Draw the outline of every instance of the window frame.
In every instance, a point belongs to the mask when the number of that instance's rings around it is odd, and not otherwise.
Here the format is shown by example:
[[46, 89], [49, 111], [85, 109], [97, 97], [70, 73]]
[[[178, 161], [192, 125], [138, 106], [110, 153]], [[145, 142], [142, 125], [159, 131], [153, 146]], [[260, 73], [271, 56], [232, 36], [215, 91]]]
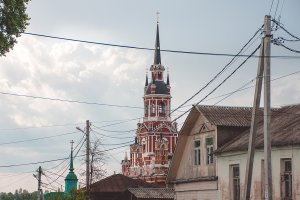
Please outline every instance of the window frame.
[[[230, 165], [230, 195], [232, 200], [240, 200], [241, 198], [241, 193], [240, 172], [240, 168], [239, 164], [234, 164]], [[238, 176], [236, 173], [235, 169], [238, 169]]]
[[[281, 164], [280, 168], [281, 172], [280, 177], [281, 183], [280, 181], [281, 194], [281, 198], [285, 200], [292, 200], [293, 196], [293, 175], [292, 170], [293, 172], [292, 159], [290, 158], [282, 158], [281, 160]], [[290, 169], [288, 171], [287, 167], [287, 163], [291, 163], [289, 164]]]
[[[212, 165], [214, 162], [214, 157], [213, 153], [214, 149], [213, 142], [213, 137], [207, 137], [206, 140], [206, 164], [208, 165]], [[211, 142], [207, 142], [210, 140], [211, 138]]]
[[[200, 166], [201, 164], [201, 140], [199, 139], [195, 139], [193, 143], [194, 144], [193, 149], [194, 165], [196, 166]], [[198, 144], [199, 142], [199, 146]]]

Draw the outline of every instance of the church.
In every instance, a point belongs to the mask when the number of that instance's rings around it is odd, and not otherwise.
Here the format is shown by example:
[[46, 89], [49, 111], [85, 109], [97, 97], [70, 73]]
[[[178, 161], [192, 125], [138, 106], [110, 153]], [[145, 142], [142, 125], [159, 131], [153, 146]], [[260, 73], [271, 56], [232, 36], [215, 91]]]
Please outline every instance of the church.
[[155, 44], [154, 61], [149, 70], [151, 76], [149, 81], [148, 74], [146, 76], [143, 101], [144, 101], [144, 112], [143, 121], [137, 124], [135, 143], [130, 145], [130, 158], [125, 152], [125, 158], [121, 161], [123, 175], [136, 179], [141, 179], [146, 181], [164, 186], [168, 172], [170, 163], [176, 146], [178, 134], [177, 127], [177, 123], [171, 120], [171, 89], [169, 75], [167, 72], [166, 81], [164, 76], [165, 68], [162, 64], [161, 59], [159, 32], [159, 24], [157, 21], [156, 39]]

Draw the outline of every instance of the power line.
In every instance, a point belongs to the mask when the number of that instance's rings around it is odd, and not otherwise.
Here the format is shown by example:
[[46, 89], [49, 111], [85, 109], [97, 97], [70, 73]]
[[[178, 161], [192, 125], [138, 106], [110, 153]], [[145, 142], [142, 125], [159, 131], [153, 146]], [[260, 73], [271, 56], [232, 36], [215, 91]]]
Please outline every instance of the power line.
[[48, 100], [52, 101], [56, 101], [72, 103], [85, 104], [90, 105], [107, 106], [112, 107], [125, 108], [142, 109], [144, 108], [133, 106], [122, 105], [110, 104], [102, 103], [92, 102], [82, 101], [74, 100], [62, 99], [58, 98], [54, 98], [46, 97], [36, 96], [21, 94], [6, 92], [0, 91], [0, 94], [13, 96], [22, 97], [37, 99]]
[[100, 133], [94, 130], [92, 130], [92, 132], [97, 133], [99, 135], [110, 138], [117, 139], [131, 138], [132, 138], [132, 136], [130, 137], [120, 137], [110, 136], [103, 134]]
[[13, 167], [24, 166], [37, 164], [46, 163], [58, 161], [68, 159], [68, 156], [67, 158], [63, 158], [48, 160], [35, 162], [25, 163], [19, 164], [5, 165], [1, 165], [0, 168], [6, 168]]
[[273, 22], [277, 25], [289, 35], [294, 38], [298, 40], [300, 40], [300, 38], [291, 33], [280, 24], [280, 22], [279, 22], [274, 19], [271, 21]]
[[281, 44], [278, 45], [281, 46], [290, 51], [296, 53], [300, 53], [300, 51], [298, 50], [293, 49], [289, 47], [288, 47], [281, 43]]
[[242, 52], [246, 47], [255, 37], [262, 29], [263, 28], [263, 24], [254, 34], [246, 43], [232, 59], [223, 67], [221, 71], [216, 74], [206, 85], [199, 90], [193, 95], [171, 112], [171, 114], [180, 108], [195, 97], [196, 96], [205, 89], [214, 81], [232, 64], [234, 62], [238, 55], [240, 55]]
[[[24, 32], [23, 34], [35, 36], [48, 38], [61, 40], [77, 42], [91, 44], [101, 45], [115, 47], [126, 48], [130, 49], [147, 50], [153, 51], [156, 50], [152, 48], [140, 47], [127, 45], [123, 45], [108, 43], [98, 42], [83, 40], [69, 38], [63, 37], [53, 36], [42, 34], [32, 33], [28, 32]], [[189, 54], [200, 55], [215, 56], [219, 56], [236, 57], [236, 55], [235, 54], [221, 53], [202, 52], [186, 51], [178, 50], [174, 50], [160, 49], [160, 51], [165, 52], [174, 53]], [[296, 56], [270, 56], [273, 58], [300, 58], [300, 57]], [[250, 55], [242, 54], [238, 56], [241, 57], [247, 57]], [[260, 56], [253, 56], [251, 57], [257, 58]]]
[[36, 138], [25, 140], [21, 140], [8, 142], [0, 143], [0, 145], [4, 145], [13, 144], [27, 142], [40, 140], [52, 138], [63, 136], [72, 134], [77, 133], [79, 132], [77, 131], [73, 132], [72, 132], [61, 134], [50, 136]]
[[60, 124], [54, 125], [56, 124], [52, 125], [36, 126], [25, 127], [13, 128], [6, 128], [0, 129], [0, 131], [8, 131], [23, 130], [29, 129], [40, 128], [48, 128], [57, 127], [72, 126], [80, 125], [81, 124], [85, 124], [83, 123], [71, 123], [67, 124]]
[[111, 130], [103, 129], [94, 125], [91, 126], [96, 127], [94, 128], [98, 129], [105, 132], [113, 132], [114, 134], [114, 132], [118, 133], [122, 132], [125, 133], [129, 133], [137, 130], [138, 129], [124, 130]]
[[[249, 57], [244, 60], [232, 73], [228, 76], [218, 85], [209, 93], [203, 98], [198, 102], [195, 104], [197, 105], [207, 98], [210, 95], [214, 92], [222, 85], [239, 69], [249, 60], [251, 56], [255, 54], [258, 49], [259, 49], [261, 45], [257, 45], [259, 46], [253, 51]], [[186, 111], [178, 117], [173, 120], [173, 122], [177, 120], [183, 116], [191, 110], [192, 109], [189, 109]]]
[[[15, 167], [31, 165], [36, 164], [46, 163], [59, 161], [69, 159], [69, 157], [64, 157], [66, 158], [61, 158], [49, 160], [40, 161], [27, 163], [16, 164], [6, 165], [0, 165], [0, 168], [4, 168]], [[124, 145], [108, 149], [96, 152], [97, 153], [109, 151], [117, 149], [124, 147], [126, 147], [129, 145], [127, 144], [125, 145]], [[83, 155], [78, 155], [77, 157], [82, 157], [87, 155], [85, 154], [81, 154]], [[76, 156], [74, 156], [74, 160], [75, 158]], [[119, 143], [122, 144], [124, 143]]]

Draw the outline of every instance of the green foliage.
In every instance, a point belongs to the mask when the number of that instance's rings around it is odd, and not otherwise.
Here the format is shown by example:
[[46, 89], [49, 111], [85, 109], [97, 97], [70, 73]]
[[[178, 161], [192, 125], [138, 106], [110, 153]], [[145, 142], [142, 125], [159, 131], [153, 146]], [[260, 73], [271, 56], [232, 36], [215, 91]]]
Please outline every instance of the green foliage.
[[4, 56], [10, 49], [12, 49], [16, 42], [16, 38], [20, 36], [20, 34], [24, 32], [26, 27], [28, 23], [29, 18], [26, 12], [27, 5], [30, 0], [0, 0], [0, 56]]
[[20, 188], [19, 190], [16, 190], [14, 194], [10, 192], [8, 193], [1, 192], [0, 195], [0, 200], [36, 200], [37, 196], [36, 192], [34, 193], [30, 193], [26, 190], [24, 190]]
[[52, 193], [46, 197], [46, 200], [85, 200], [85, 196], [84, 191], [80, 190], [72, 190], [70, 194], [60, 193]]

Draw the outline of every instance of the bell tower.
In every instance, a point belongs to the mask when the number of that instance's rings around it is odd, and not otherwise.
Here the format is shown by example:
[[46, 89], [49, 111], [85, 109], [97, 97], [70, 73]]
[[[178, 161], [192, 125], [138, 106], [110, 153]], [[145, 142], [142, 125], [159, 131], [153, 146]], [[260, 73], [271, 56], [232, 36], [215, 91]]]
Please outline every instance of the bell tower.
[[[122, 170], [123, 174], [133, 178], [137, 178], [145, 180], [149, 182], [154, 182], [164, 186], [169, 167], [169, 163], [173, 155], [177, 141], [178, 134], [176, 122], [172, 122], [171, 117], [171, 87], [170, 85], [169, 72], [165, 80], [165, 68], [162, 64], [161, 57], [159, 31], [159, 23], [157, 20], [155, 47], [153, 64], [150, 67], [149, 74], [150, 72], [150, 79], [147, 72], [146, 76], [143, 99], [144, 103], [144, 109], [143, 122], [137, 124], [136, 138], [134, 144], [130, 145], [130, 161], [125, 158], [122, 162], [123, 166]], [[124, 168], [125, 160], [129, 162], [129, 166]]]

